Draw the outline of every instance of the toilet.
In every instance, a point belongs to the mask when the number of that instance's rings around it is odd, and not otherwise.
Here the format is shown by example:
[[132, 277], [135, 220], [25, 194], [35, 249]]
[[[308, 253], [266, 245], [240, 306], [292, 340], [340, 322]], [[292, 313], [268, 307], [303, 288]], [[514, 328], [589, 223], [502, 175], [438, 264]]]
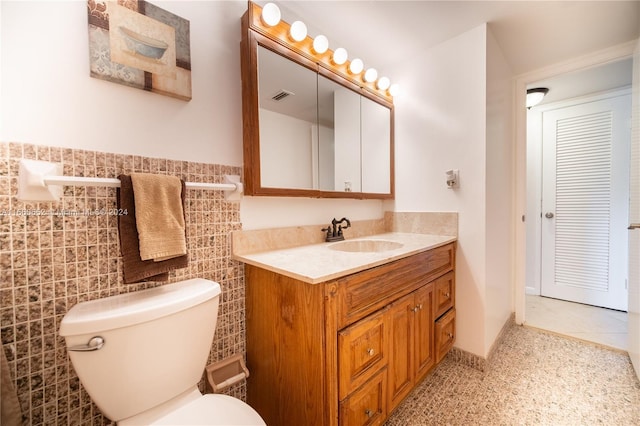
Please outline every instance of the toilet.
[[65, 339], [68, 353], [80, 381], [102, 413], [120, 426], [133, 425], [266, 425], [256, 411], [240, 400], [226, 395], [216, 394], [201, 395], [197, 387], [205, 367], [215, 331], [221, 289], [218, 283], [203, 279], [191, 279], [150, 289], [79, 303], [69, 310], [62, 320], [59, 332]]

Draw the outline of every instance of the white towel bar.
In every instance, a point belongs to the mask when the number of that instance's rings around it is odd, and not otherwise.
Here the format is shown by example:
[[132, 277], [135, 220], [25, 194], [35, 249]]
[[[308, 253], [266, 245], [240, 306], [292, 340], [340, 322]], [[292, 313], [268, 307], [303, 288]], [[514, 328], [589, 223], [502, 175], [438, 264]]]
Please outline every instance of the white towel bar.
[[[120, 180], [113, 178], [102, 178], [67, 176], [62, 176], [62, 165], [50, 162], [22, 159], [19, 166], [18, 199], [22, 201], [59, 201], [63, 193], [63, 186], [93, 186], [120, 187]], [[240, 181], [240, 177], [236, 175], [224, 175], [225, 183], [211, 183], [185, 182], [185, 188], [190, 189], [221, 190], [226, 191], [225, 196], [227, 201], [239, 201], [243, 193], [243, 185]]]

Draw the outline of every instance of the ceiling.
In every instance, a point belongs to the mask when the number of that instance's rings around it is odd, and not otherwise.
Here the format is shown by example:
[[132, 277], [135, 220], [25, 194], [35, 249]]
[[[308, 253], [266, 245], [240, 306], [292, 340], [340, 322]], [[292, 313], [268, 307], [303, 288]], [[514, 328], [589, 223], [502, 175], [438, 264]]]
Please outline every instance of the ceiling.
[[636, 39], [640, 36], [640, 1], [381, 1], [366, 1], [276, 1], [282, 10], [283, 19], [289, 23], [298, 18], [307, 24], [311, 37], [321, 33], [328, 37], [332, 49], [342, 46], [382, 72], [396, 63], [405, 61], [417, 52], [423, 51], [487, 22], [514, 74], [518, 75]]
[[[300, 19], [308, 25], [310, 35], [324, 34], [329, 38], [331, 50], [342, 46], [353, 56], [361, 57], [366, 65], [376, 67], [383, 75], [397, 63], [403, 63], [414, 54], [428, 49], [487, 22], [515, 76], [523, 74], [640, 38], [640, 1], [456, 1], [371, 1], [356, 1], [276, 1], [282, 10], [283, 19], [288, 22]], [[631, 61], [623, 61], [603, 67], [558, 77], [529, 85], [550, 88], [545, 103], [624, 86], [631, 83]]]

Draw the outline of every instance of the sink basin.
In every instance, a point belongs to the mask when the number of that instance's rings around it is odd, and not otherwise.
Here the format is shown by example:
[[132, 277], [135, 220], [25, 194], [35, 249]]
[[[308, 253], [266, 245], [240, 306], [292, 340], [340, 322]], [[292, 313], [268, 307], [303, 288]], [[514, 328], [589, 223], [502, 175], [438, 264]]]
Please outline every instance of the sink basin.
[[404, 244], [393, 241], [385, 240], [348, 240], [330, 245], [329, 249], [338, 251], [349, 252], [382, 252], [397, 249], [403, 247]]

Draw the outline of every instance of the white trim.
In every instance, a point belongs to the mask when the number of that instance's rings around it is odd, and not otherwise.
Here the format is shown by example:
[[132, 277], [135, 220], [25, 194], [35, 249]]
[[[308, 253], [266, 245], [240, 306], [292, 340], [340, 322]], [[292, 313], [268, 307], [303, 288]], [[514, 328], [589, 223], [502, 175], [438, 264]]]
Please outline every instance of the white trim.
[[533, 287], [527, 286], [525, 289], [525, 294], [528, 295], [533, 295], [540, 296], [540, 292], [538, 291]]

